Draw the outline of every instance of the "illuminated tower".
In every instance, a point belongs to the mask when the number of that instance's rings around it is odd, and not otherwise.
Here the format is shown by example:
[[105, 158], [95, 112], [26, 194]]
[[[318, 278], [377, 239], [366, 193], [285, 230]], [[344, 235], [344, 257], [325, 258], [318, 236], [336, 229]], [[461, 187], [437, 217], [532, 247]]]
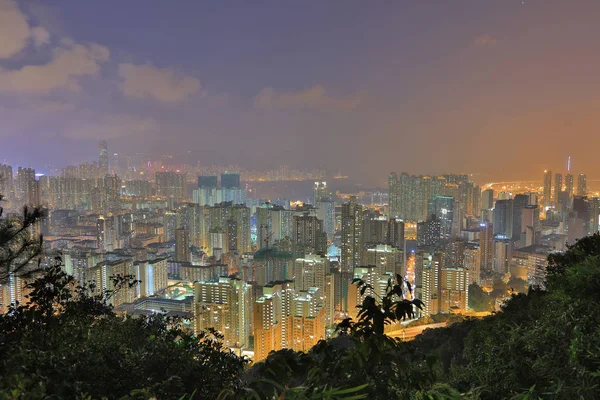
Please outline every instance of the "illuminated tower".
[[569, 173], [565, 177], [565, 191], [568, 198], [568, 202], [567, 206], [569, 209], [571, 208], [572, 200], [574, 192], [574, 179], [573, 175]]
[[99, 175], [100, 177], [104, 177], [105, 175], [109, 174], [109, 164], [107, 147], [107, 143], [105, 140], [101, 140], [99, 144]]
[[587, 179], [585, 174], [582, 173], [578, 175], [577, 188], [577, 195], [580, 196], [586, 196], [587, 194]]
[[552, 182], [552, 172], [549, 170], [545, 170], [544, 173], [543, 195], [543, 204], [545, 208], [550, 206], [551, 204]]

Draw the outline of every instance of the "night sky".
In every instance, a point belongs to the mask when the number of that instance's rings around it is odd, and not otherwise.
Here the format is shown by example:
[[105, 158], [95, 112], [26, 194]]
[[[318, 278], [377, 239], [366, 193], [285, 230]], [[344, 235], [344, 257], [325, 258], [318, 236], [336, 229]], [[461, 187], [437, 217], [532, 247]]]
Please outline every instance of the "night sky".
[[250, 168], [275, 168], [282, 164], [309, 169], [320, 166], [361, 179], [384, 181], [391, 170], [418, 173], [466, 172], [485, 174], [491, 180], [541, 178], [544, 169], [565, 170], [567, 157], [572, 155], [574, 173], [586, 172], [591, 179], [598, 178], [596, 152], [600, 145], [600, 0], [483, 1], [479, 0], [370, 2], [364, 1], [270, 1], [58, 0], [52, 1], [0, 0], [0, 161], [43, 169], [50, 163], [56, 167], [97, 158], [97, 141], [107, 139], [110, 153], [177, 153], [182, 160], [204, 164], [238, 164]]

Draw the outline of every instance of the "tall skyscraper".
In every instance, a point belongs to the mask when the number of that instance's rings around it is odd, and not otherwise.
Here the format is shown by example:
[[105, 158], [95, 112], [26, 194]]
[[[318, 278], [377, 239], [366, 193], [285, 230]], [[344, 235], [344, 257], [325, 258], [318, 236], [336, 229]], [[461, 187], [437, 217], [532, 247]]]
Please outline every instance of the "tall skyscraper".
[[587, 194], [587, 179], [585, 174], [582, 173], [578, 175], [577, 188], [577, 195], [580, 196], [586, 196]]
[[555, 205], [556, 206], [559, 202], [559, 197], [560, 193], [562, 190], [562, 174], [558, 173], [556, 174], [555, 175], [554, 188], [553, 201]]
[[480, 215], [482, 221], [490, 221], [492, 217], [491, 216], [493, 208], [494, 200], [494, 193], [493, 189], [487, 189], [481, 193], [481, 206]]
[[565, 177], [565, 190], [571, 199], [574, 193], [574, 179], [572, 174], [567, 174]]
[[525, 194], [517, 194], [513, 200], [513, 219], [512, 240], [519, 240], [522, 230], [522, 214], [523, 210], [529, 203], [529, 196]]
[[480, 271], [488, 273], [492, 271], [493, 253], [493, 224], [486, 222], [480, 223], [480, 237], [479, 241], [480, 246], [480, 250], [479, 254], [480, 258]]
[[341, 263], [343, 271], [353, 271], [354, 267], [359, 266], [360, 264], [362, 248], [362, 225], [363, 209], [362, 205], [358, 204], [355, 196], [351, 196], [349, 202], [342, 205], [342, 218], [341, 241]]
[[552, 190], [552, 172], [549, 170], [544, 171], [543, 195], [543, 204], [545, 208], [551, 206], [551, 202], [552, 198], [551, 196]]
[[493, 230], [495, 238], [509, 239], [512, 237], [513, 229], [513, 200], [511, 199], [509, 200], [497, 200], [495, 204], [494, 211], [494, 230]]
[[315, 287], [325, 290], [325, 278], [326, 274], [329, 270], [329, 262], [325, 257], [318, 255], [310, 254], [302, 258], [296, 259], [294, 263], [294, 274], [295, 288], [298, 290], [307, 290], [311, 287]]
[[99, 171], [99, 178], [103, 178], [104, 176], [109, 174], [109, 160], [107, 143], [104, 139], [99, 142], [99, 165], [98, 163]]

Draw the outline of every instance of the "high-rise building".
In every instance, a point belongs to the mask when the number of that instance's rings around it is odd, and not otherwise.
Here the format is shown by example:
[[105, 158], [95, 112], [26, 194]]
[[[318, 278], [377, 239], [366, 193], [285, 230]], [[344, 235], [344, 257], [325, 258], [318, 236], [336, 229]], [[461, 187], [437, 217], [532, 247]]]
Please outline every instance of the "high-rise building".
[[325, 288], [325, 280], [326, 274], [329, 270], [329, 261], [323, 256], [311, 254], [307, 254], [304, 258], [299, 258], [294, 261], [294, 274], [295, 288], [298, 290], [307, 290], [312, 287], [320, 288], [323, 292]]
[[175, 201], [184, 201], [186, 197], [185, 175], [183, 174], [171, 171], [160, 171], [155, 174], [155, 179], [157, 190], [157, 195]]
[[103, 178], [104, 176], [109, 174], [109, 158], [108, 154], [107, 143], [104, 139], [99, 142], [99, 161], [98, 165], [99, 173], [99, 178]]
[[218, 281], [198, 282], [194, 284], [194, 318], [196, 334], [209, 328], [213, 328], [222, 333], [224, 345], [231, 348], [243, 348], [248, 346], [251, 332], [252, 316], [252, 294], [251, 285], [239, 279], [232, 277], [220, 277]]
[[366, 254], [366, 265], [375, 267], [375, 273], [381, 276], [387, 274], [394, 276], [396, 274], [402, 274], [402, 271], [398, 271], [397, 269], [398, 249], [386, 244], [379, 244], [367, 249]]
[[225, 173], [221, 174], [221, 187], [225, 189], [231, 189], [240, 188], [240, 174], [238, 173]]
[[510, 239], [512, 237], [513, 229], [513, 199], [507, 200], [497, 200], [495, 204], [494, 211], [494, 236], [498, 238], [506, 239]]
[[309, 254], [323, 254], [326, 252], [327, 244], [327, 236], [323, 229], [323, 221], [305, 211], [302, 215], [294, 215], [293, 220], [292, 243], [294, 254], [296, 258], [302, 258]]
[[551, 196], [552, 190], [552, 173], [549, 169], [544, 171], [543, 195], [543, 202], [544, 208], [550, 207], [552, 198]]
[[121, 179], [116, 175], [105, 175], [104, 180], [104, 193], [103, 202], [105, 211], [110, 212], [118, 212], [121, 208], [120, 200], [121, 198]]
[[342, 204], [341, 252], [341, 262], [342, 270], [347, 271], [352, 271], [356, 266], [360, 265], [362, 249], [362, 224], [363, 210], [362, 205], [357, 204], [357, 200], [355, 196], [351, 196], [349, 202]]
[[494, 228], [492, 223], [486, 222], [482, 222], [480, 225], [479, 244], [480, 266], [480, 270], [483, 274], [483, 272], [488, 273], [492, 271], [493, 255], [493, 243], [494, 233], [493, 235]]
[[295, 351], [305, 352], [309, 350], [321, 340], [325, 339], [325, 309], [324, 304], [321, 299], [323, 296], [323, 289], [312, 287], [305, 291], [298, 291], [292, 302], [290, 315], [288, 317], [288, 324], [291, 335], [288, 341], [291, 345], [290, 347]]
[[175, 231], [175, 261], [181, 263], [190, 261], [190, 254], [189, 231], [186, 229], [180, 228]]
[[323, 227], [329, 241], [333, 241], [333, 239], [335, 232], [335, 204], [330, 197], [321, 197], [321, 201], [316, 202], [315, 205], [317, 208], [317, 217], [323, 221]]
[[30, 168], [25, 168], [19, 167], [17, 171], [16, 188], [16, 198], [22, 203], [31, 206], [38, 206], [40, 203], [40, 197], [38, 183], [34, 169]]
[[223, 173], [221, 176], [221, 194], [223, 202], [231, 202], [234, 204], [246, 204], [246, 193], [245, 189], [241, 187], [240, 179], [240, 175], [237, 173]]
[[466, 247], [464, 251], [464, 263], [463, 265], [466, 270], [468, 270], [470, 283], [480, 284], [480, 270], [481, 266], [480, 259], [480, 247], [469, 243]]
[[541, 231], [539, 207], [536, 205], [528, 205], [523, 208], [522, 213], [521, 231], [520, 240], [521, 247], [531, 246], [540, 242], [541, 238]]
[[571, 208], [572, 199], [574, 194], [574, 179], [573, 175], [569, 173], [565, 177], [565, 190], [567, 193], [569, 199], [569, 203], [568, 208]]
[[[240, 253], [249, 252], [253, 249], [251, 248], [250, 225], [250, 209], [242, 204], [234, 204], [231, 202], [223, 202], [209, 208], [210, 224], [210, 234], [220, 233], [225, 235], [221, 238], [225, 241], [220, 246], [225, 252], [232, 251], [236, 251]], [[209, 250], [213, 251], [214, 246], [209, 246]]]
[[111, 261], [105, 260], [90, 268], [86, 274], [89, 280], [95, 283], [95, 294], [99, 294], [105, 291], [112, 291], [113, 295], [109, 299], [109, 303], [116, 307], [121, 304], [126, 303], [132, 303], [139, 294], [139, 289], [136, 284], [132, 286], [126, 285], [115, 292], [115, 286], [114, 276], [136, 276], [136, 270], [132, 258], [127, 258]]
[[529, 203], [529, 196], [525, 194], [517, 194], [513, 200], [513, 219], [512, 240], [519, 240], [522, 230], [522, 214], [523, 210]]
[[0, 194], [6, 199], [12, 199], [14, 195], [14, 191], [13, 172], [12, 167], [8, 165], [0, 164]]
[[446, 196], [435, 196], [430, 199], [428, 205], [428, 215], [435, 215], [440, 223], [440, 238], [447, 241], [452, 235], [452, 229], [454, 210], [454, 203], [455, 205], [454, 197]]
[[314, 181], [313, 196], [313, 204], [316, 206], [318, 202], [325, 201], [330, 201], [331, 198], [330, 198], [327, 186], [327, 182], [323, 181], [316, 181], [315, 183]]
[[397, 173], [390, 173], [388, 180], [388, 195], [389, 215], [392, 217], [400, 217], [401, 212], [400, 208], [399, 197], [400, 196], [399, 189], [399, 179]]
[[433, 214], [427, 221], [417, 222], [417, 246], [431, 246], [435, 245], [439, 243], [441, 239], [441, 224], [438, 218]]
[[493, 209], [494, 197], [494, 190], [492, 189], [487, 189], [481, 193], [482, 200], [481, 201], [481, 208], [485, 210], [489, 210]]
[[198, 185], [197, 189], [193, 191], [193, 201], [201, 206], [213, 206], [223, 201], [222, 195], [222, 191], [218, 189], [218, 176], [198, 176]]
[[553, 201], [555, 205], [557, 205], [559, 201], [559, 195], [562, 190], [562, 174], [558, 173], [556, 175], [555, 173]]
[[136, 278], [139, 282], [136, 288], [138, 289], [138, 297], [143, 297], [152, 296], [157, 294], [168, 287], [167, 258], [159, 258], [159, 259], [143, 261], [137, 261], [133, 264]]
[[587, 179], [585, 174], [582, 173], [578, 175], [577, 188], [577, 196], [586, 196], [587, 194]]

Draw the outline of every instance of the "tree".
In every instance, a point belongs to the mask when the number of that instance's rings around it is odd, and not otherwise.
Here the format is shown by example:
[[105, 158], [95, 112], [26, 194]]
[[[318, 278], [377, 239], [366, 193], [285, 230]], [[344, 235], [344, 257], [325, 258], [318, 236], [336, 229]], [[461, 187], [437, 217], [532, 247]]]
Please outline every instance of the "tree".
[[[11, 216], [3, 218], [3, 208], [0, 206], [0, 283], [6, 282], [11, 274], [18, 275], [26, 275], [33, 272], [36, 264], [34, 261], [41, 253], [42, 249], [42, 236], [33, 234], [33, 229], [36, 225], [45, 215], [44, 211], [38, 208], [30, 208], [25, 205], [21, 216]], [[0, 201], [3, 199], [0, 194]]]
[[468, 286], [469, 303], [468, 305], [470, 309], [477, 312], [490, 311], [493, 309], [493, 300], [480, 286], [475, 283], [473, 283]]
[[[211, 331], [195, 336], [184, 329], [180, 320], [167, 318], [160, 314], [137, 318], [123, 318], [114, 314], [107, 300], [116, 292], [105, 292], [93, 297], [89, 286], [78, 285], [73, 279], [62, 271], [60, 257], [49, 266], [44, 268], [28, 286], [30, 303], [11, 306], [10, 311], [0, 317], [0, 392], [0, 396], [17, 391], [24, 393], [36, 392], [55, 398], [120, 398], [131, 393], [148, 393], [155, 397], [169, 399], [193, 394], [198, 398], [215, 398], [226, 388], [238, 388], [247, 360], [222, 347], [221, 333]], [[125, 285], [134, 284], [129, 277], [115, 277], [116, 291]]]

